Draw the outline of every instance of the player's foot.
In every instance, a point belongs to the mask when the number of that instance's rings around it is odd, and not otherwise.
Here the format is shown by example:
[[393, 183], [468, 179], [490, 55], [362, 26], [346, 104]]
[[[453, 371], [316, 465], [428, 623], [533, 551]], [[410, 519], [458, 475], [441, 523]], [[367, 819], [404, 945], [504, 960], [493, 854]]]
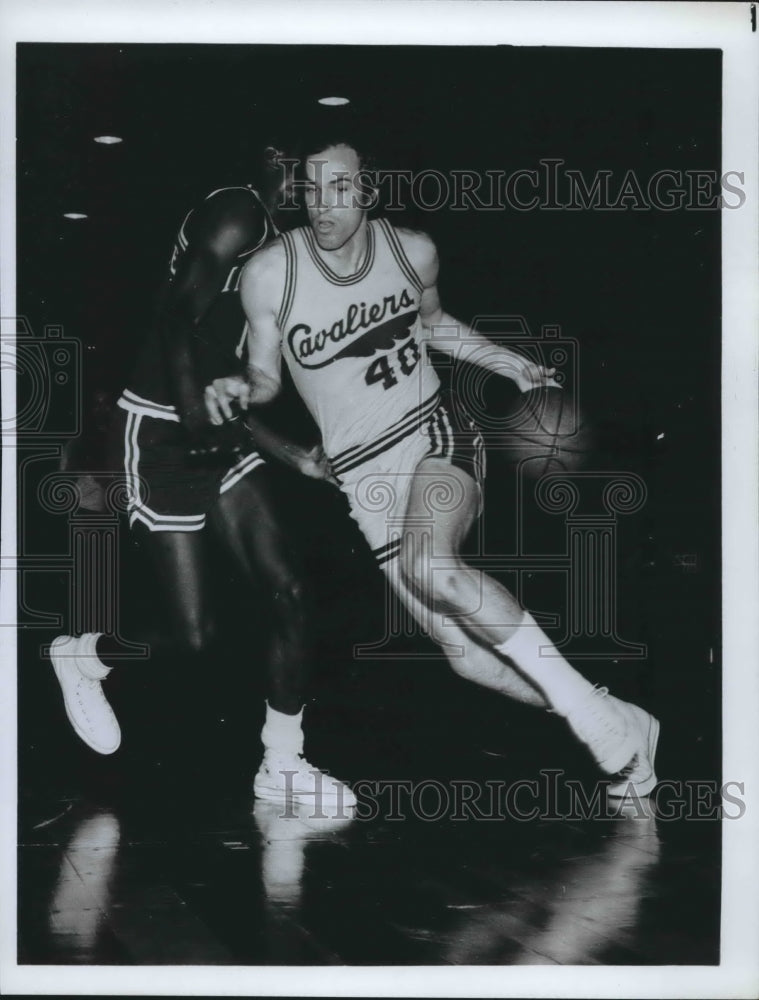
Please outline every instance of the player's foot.
[[121, 741], [120, 727], [102, 689], [101, 682], [109, 671], [92, 651], [94, 643], [92, 634], [78, 637], [62, 635], [53, 640], [50, 647], [50, 658], [63, 695], [65, 710], [71, 724], [78, 736], [91, 748], [101, 754], [111, 754], [117, 750]]
[[627, 717], [632, 730], [640, 735], [638, 749], [630, 764], [625, 767], [620, 775], [620, 780], [610, 785], [607, 790], [608, 796], [619, 799], [648, 796], [657, 784], [657, 779], [654, 769], [654, 763], [660, 727], [658, 720], [637, 705], [620, 701], [612, 697], [612, 699]]
[[586, 745], [601, 769], [609, 774], [616, 774], [629, 765], [640, 746], [640, 736], [637, 729], [619, 707], [620, 703], [610, 697], [606, 687], [592, 689], [590, 695], [575, 705], [566, 715], [566, 720], [578, 738]]
[[254, 780], [254, 794], [258, 798], [274, 801], [283, 801], [290, 799], [311, 804], [318, 810], [321, 805], [349, 809], [355, 807], [357, 800], [349, 786], [312, 765], [301, 755], [282, 755], [267, 750]]

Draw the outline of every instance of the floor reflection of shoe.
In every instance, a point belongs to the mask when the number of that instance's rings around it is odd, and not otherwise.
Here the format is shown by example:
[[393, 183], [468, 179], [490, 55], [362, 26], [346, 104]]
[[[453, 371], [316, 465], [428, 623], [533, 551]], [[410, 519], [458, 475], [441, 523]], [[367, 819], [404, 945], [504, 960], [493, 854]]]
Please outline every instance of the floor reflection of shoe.
[[607, 799], [607, 814], [609, 818], [620, 821], [627, 820], [632, 824], [637, 823], [640, 828], [656, 820], [657, 816], [655, 801], [646, 794], [637, 794], [633, 788], [623, 796], [612, 796]]
[[622, 712], [627, 715], [631, 729], [638, 734], [639, 741], [637, 752], [628, 766], [621, 772], [619, 781], [610, 785], [607, 790], [608, 796], [620, 799], [646, 797], [652, 792], [658, 782], [654, 769], [654, 763], [660, 728], [658, 720], [637, 705], [614, 700]]
[[101, 754], [111, 754], [117, 750], [121, 741], [120, 727], [102, 689], [102, 680], [109, 671], [94, 654], [88, 652], [90, 647], [94, 648], [91, 635], [76, 637], [61, 635], [51, 642], [49, 655], [63, 695], [65, 710], [71, 724], [78, 736], [91, 748]]
[[282, 805], [260, 799], [255, 802], [253, 814], [262, 837], [261, 872], [265, 895], [270, 902], [293, 905], [299, 902], [304, 866], [305, 831], [295, 815], [288, 819], [283, 818]]
[[120, 849], [120, 826], [117, 817], [108, 810], [84, 817], [76, 827], [61, 857], [61, 866], [56, 886], [49, 903], [48, 916], [50, 930], [55, 937], [56, 947], [62, 951], [61, 957], [68, 960], [97, 962], [97, 941], [104, 918], [111, 905], [111, 886]]
[[639, 745], [637, 731], [630, 723], [627, 716], [619, 707], [621, 703], [609, 696], [608, 688], [594, 688], [590, 695], [576, 704], [566, 716], [566, 721], [580, 740], [587, 746], [600, 768], [609, 774], [616, 774], [632, 760]]
[[290, 802], [285, 804], [256, 799], [253, 809], [253, 816], [262, 838], [262, 879], [267, 898], [272, 902], [293, 905], [299, 901], [303, 875], [305, 847], [307, 843], [344, 828], [352, 822], [352, 816], [327, 816], [313, 811], [313, 804]]
[[[573, 965], [598, 964], [611, 947], [630, 947], [632, 932], [641, 918], [642, 903], [650, 893], [650, 881], [654, 878], [662, 851], [651, 801], [645, 797], [634, 804], [627, 800], [618, 802], [618, 817], [609, 823], [603, 840], [583, 857], [572, 856], [561, 863], [556, 876], [555, 891], [547, 897], [540, 928], [531, 933], [514, 934], [522, 945], [522, 951], [511, 959], [512, 965], [550, 964]], [[648, 814], [637, 812], [638, 806]]]
[[328, 811], [339, 817], [342, 811], [354, 808], [357, 803], [355, 795], [348, 785], [315, 767], [300, 755], [283, 755], [266, 752], [254, 781], [254, 793], [257, 798], [279, 802], [291, 800], [310, 804], [316, 814]]

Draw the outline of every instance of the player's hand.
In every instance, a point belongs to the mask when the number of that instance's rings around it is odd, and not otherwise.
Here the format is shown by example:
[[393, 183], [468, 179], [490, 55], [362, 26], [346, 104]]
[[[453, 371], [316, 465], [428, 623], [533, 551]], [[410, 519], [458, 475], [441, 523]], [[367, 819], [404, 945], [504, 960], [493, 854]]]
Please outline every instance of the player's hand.
[[514, 379], [522, 393], [526, 392], [536, 388], [547, 387], [561, 388], [560, 384], [555, 380], [556, 368], [550, 368], [525, 360], [524, 364], [520, 366], [520, 370], [516, 374]]
[[214, 380], [204, 391], [204, 400], [209, 420], [215, 427], [223, 424], [225, 420], [231, 420], [242, 410], [247, 410], [250, 402], [251, 387], [246, 379], [237, 375], [233, 375]]
[[333, 474], [327, 457], [321, 445], [316, 445], [311, 449], [304, 452], [299, 463], [299, 468], [302, 474], [315, 479], [327, 481], [335, 485], [339, 485], [337, 480]]

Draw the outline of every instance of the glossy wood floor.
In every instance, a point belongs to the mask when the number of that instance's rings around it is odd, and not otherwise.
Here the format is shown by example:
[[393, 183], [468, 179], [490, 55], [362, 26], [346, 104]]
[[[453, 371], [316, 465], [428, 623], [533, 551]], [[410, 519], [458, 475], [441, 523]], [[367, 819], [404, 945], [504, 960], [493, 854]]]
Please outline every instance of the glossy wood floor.
[[[382, 636], [384, 593], [380, 577], [340, 508], [333, 522], [303, 545], [314, 607], [316, 676], [305, 720], [307, 755], [313, 763], [362, 788], [359, 814], [350, 822], [315, 818], [309, 809], [283, 819], [278, 808], [253, 801], [251, 781], [260, 761], [264, 695], [256, 660], [265, 623], [229, 599], [235, 591], [223, 587], [222, 643], [204, 671], [173, 663], [129, 663], [109, 677], [106, 688], [122, 725], [123, 745], [113, 757], [101, 757], [85, 748], [68, 727], [52, 670], [39, 651], [56, 633], [38, 628], [22, 632], [20, 682], [18, 959], [21, 963], [307, 965], [542, 964], [702, 965], [719, 962], [721, 831], [708, 797], [721, 782], [719, 668], [709, 651], [714, 638], [714, 575], [688, 572], [664, 556], [642, 566], [646, 542], [630, 532], [620, 538], [619, 574], [641, 582], [620, 596], [620, 634], [648, 642], [648, 656], [639, 662], [580, 664], [586, 676], [651, 709], [663, 722], [656, 772], [671, 784], [659, 798], [659, 816], [633, 814], [614, 818], [572, 805], [572, 782], [591, 800], [599, 775], [558, 717], [515, 705], [457, 678], [423, 640], [393, 640], [394, 659], [356, 659], [353, 643]], [[147, 617], [158, 600], [143, 572], [130, 570], [126, 551], [122, 610]], [[40, 608], [65, 608], [64, 582], [51, 578], [48, 593], [28, 589], [27, 600]], [[538, 607], [561, 606], [556, 595], [538, 593], [535, 579], [526, 600]], [[683, 521], [675, 503], [657, 512], [665, 524]]]
[[[25, 752], [19, 855], [19, 962], [58, 964], [412, 965], [429, 964], [707, 964], [719, 961], [719, 829], [717, 821], [677, 819], [677, 795], [659, 796], [660, 819], [637, 807], [615, 818], [592, 806], [587, 817], [572, 815], [571, 781], [579, 782], [590, 797], [597, 775], [557, 720], [492, 702], [429, 665], [416, 668], [411, 691], [400, 666], [389, 667], [373, 684], [382, 712], [356, 701], [350, 678], [311, 708], [308, 749], [314, 762], [351, 781], [362, 781], [359, 810], [352, 820], [307, 806], [291, 810], [252, 799], [251, 781], [258, 759], [259, 711], [223, 705], [225, 697], [177, 697], [176, 683], [133, 683], [114, 695], [127, 736], [114, 758], [98, 758], [67, 735], [53, 696], [40, 723], [58, 736], [55, 754], [42, 741]], [[388, 709], [390, 688], [408, 711]], [[531, 779], [539, 783], [515, 793], [515, 783]]]

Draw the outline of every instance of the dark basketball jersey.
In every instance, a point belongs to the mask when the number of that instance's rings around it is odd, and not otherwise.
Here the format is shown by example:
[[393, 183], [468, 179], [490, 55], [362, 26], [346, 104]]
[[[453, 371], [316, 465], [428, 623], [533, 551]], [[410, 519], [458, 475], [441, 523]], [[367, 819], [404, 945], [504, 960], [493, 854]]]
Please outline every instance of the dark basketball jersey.
[[[245, 191], [253, 199], [264, 220], [264, 232], [255, 242], [241, 251], [230, 268], [223, 285], [194, 335], [199, 382], [204, 386], [218, 378], [243, 370], [246, 345], [246, 321], [239, 294], [239, 283], [243, 267], [253, 253], [277, 235], [277, 231], [258, 193], [250, 187], [218, 189], [207, 196], [206, 202], [221, 193], [232, 190]], [[118, 404], [123, 408], [174, 421], [179, 420], [171, 395], [158, 332], [152, 332], [140, 352], [136, 367]], [[174, 279], [183, 257], [192, 245], [191, 222], [194, 212], [190, 211], [185, 218], [178, 232], [169, 266], [169, 283]]]

